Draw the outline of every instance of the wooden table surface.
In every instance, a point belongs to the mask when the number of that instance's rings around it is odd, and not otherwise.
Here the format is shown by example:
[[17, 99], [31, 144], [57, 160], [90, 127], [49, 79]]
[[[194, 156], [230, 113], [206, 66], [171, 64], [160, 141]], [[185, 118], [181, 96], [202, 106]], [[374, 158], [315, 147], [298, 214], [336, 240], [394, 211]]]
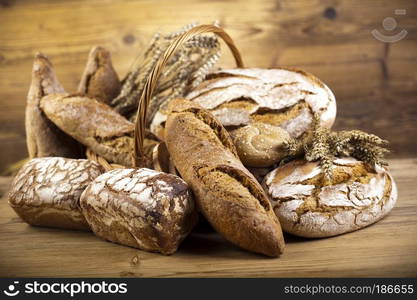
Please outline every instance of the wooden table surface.
[[0, 215], [0, 276], [15, 276], [114, 277], [332, 277], [362, 277], [417, 276], [417, 159], [398, 159], [391, 161], [391, 169], [399, 189], [399, 197], [397, 205], [388, 216], [376, 224], [355, 232], [331, 238], [311, 240], [286, 235], [287, 246], [286, 251], [280, 258], [272, 259], [240, 250], [227, 242], [215, 233], [193, 233], [185, 240], [176, 254], [169, 256], [149, 253], [103, 241], [91, 233], [32, 227], [22, 222], [7, 204], [6, 193], [11, 178], [4, 177], [0, 178]]

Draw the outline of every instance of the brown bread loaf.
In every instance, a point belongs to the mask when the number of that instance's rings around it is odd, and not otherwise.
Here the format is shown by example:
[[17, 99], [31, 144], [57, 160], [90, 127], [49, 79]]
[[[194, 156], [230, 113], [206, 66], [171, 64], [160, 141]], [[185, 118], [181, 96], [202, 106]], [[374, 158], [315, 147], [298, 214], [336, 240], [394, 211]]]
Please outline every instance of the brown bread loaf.
[[110, 162], [112, 162], [126, 166], [134, 166], [133, 149], [133, 135], [134, 125], [107, 105], [96, 100], [84, 96], [65, 94], [52, 94], [41, 99], [41, 107], [46, 116], [57, 125], [60, 129]]
[[93, 98], [101, 102], [108, 104], [118, 95], [121, 89], [121, 84], [117, 74], [113, 67], [111, 59], [111, 55], [109, 51], [102, 47], [97, 46], [92, 48], [89, 54], [88, 60], [78, 88], [78, 92], [86, 95], [90, 98]]
[[25, 119], [26, 139], [29, 156], [31, 158], [39, 157], [56, 156], [72, 158], [78, 158], [83, 156], [82, 147], [78, 142], [63, 132], [53, 123], [49, 120], [45, 116], [40, 108], [40, 101], [42, 97], [54, 93], [63, 93], [64, 89], [59, 82], [54, 72], [52, 64], [45, 55], [39, 53], [35, 56], [32, 73], [32, 82], [28, 94], [25, 115]]
[[[51, 94], [41, 99], [41, 107], [46, 116], [53, 122], [63, 131], [104, 158], [109, 162], [118, 164], [128, 167], [134, 166], [134, 141], [133, 136], [134, 128], [134, 124], [129, 121], [115, 111], [109, 106], [96, 100], [81, 95], [59, 94]], [[153, 149], [159, 142], [158, 138], [149, 132], [146, 132], [144, 142], [144, 152], [150, 161], [152, 155]]]
[[81, 196], [81, 204], [82, 210], [93, 231], [97, 236], [113, 242], [149, 251], [171, 254], [176, 251], [180, 243], [196, 224], [197, 216], [191, 194], [186, 183], [180, 177], [144, 168], [140, 169], [116, 169], [105, 173], [94, 180]]
[[11, 206], [20, 217], [26, 222], [33, 225], [40, 226], [88, 230], [89, 228], [87, 223], [81, 212], [79, 202], [80, 196], [89, 183], [104, 171], [97, 163], [83, 159], [70, 159], [57, 157], [33, 158], [22, 167], [14, 179], [12, 183], [8, 198]]
[[260, 185], [249, 171], [242, 164], [237, 155], [236, 150], [228, 133], [221, 125], [208, 111], [189, 101], [178, 98], [171, 103], [171, 112], [168, 117], [166, 125], [166, 143], [173, 162], [184, 180], [188, 183], [194, 193], [199, 208], [213, 227], [227, 239], [245, 249], [270, 256], [275, 257], [282, 253], [284, 244], [281, 228], [265, 193]]
[[327, 237], [357, 230], [378, 221], [391, 211], [397, 199], [397, 190], [396, 185], [390, 173], [384, 168], [377, 165], [373, 168], [364, 163], [353, 158], [337, 158], [332, 169], [333, 175], [331, 181], [325, 181], [323, 173], [318, 162], [307, 162], [303, 160], [295, 160], [279, 167], [266, 176], [264, 182], [265, 189], [270, 197], [273, 208], [285, 231], [298, 236], [314, 238], [321, 237]]

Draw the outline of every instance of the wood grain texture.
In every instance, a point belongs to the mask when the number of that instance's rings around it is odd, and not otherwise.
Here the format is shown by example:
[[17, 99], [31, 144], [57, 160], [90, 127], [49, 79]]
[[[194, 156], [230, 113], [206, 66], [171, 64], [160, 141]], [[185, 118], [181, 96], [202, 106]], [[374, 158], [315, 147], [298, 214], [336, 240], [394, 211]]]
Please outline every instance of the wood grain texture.
[[[331, 277], [335, 276], [344, 277], [413, 277], [417, 276], [417, 202], [416, 198], [417, 190], [417, 159], [398, 159], [390, 161], [390, 168], [398, 185], [399, 197], [397, 205], [389, 215], [379, 222], [364, 229], [332, 238], [309, 240], [286, 235], [286, 252], [279, 258], [273, 259], [240, 250], [215, 233], [194, 232], [183, 242], [178, 252], [171, 256], [149, 253], [103, 241], [96, 237], [91, 233], [34, 227], [29, 226], [21, 221], [8, 205], [5, 196], [0, 201], [0, 276], [21, 276], [110, 277]], [[0, 192], [6, 189], [10, 178], [0, 177]]]
[[[335, 93], [338, 103], [337, 129], [359, 128], [378, 134], [391, 141], [391, 147], [395, 156], [416, 156], [417, 140], [408, 138], [417, 134], [417, 3], [412, 0], [391, 1], [387, 0], [364, 1], [360, 0], [252, 0], [220, 1], [198, 0], [172, 1], [168, 0], [148, 1], [111, 0], [105, 1], [94, 0], [90, 1], [72, 0], [59, 1], [45, 0], [16, 1], [0, 0], [0, 118], [2, 125], [0, 129], [0, 171], [8, 164], [26, 156], [24, 124], [24, 110], [26, 94], [29, 86], [32, 60], [36, 51], [41, 51], [50, 56], [56, 67], [58, 77], [68, 91], [76, 91], [90, 48], [95, 45], [101, 45], [111, 50], [115, 67], [121, 77], [126, 73], [135, 56], [146, 46], [152, 34], [157, 31], [168, 32], [193, 21], [209, 23], [217, 19], [233, 37], [242, 53], [247, 66], [256, 67], [297, 66], [315, 74], [330, 86]], [[376, 28], [387, 34], [382, 28], [382, 20], [389, 16], [395, 17], [399, 28], [407, 29], [408, 35], [404, 40], [393, 44], [385, 44], [375, 40], [369, 32]], [[233, 62], [231, 56], [225, 53], [220, 65], [232, 68]], [[399, 7], [407, 10], [406, 16], [395, 16], [393, 11]]]

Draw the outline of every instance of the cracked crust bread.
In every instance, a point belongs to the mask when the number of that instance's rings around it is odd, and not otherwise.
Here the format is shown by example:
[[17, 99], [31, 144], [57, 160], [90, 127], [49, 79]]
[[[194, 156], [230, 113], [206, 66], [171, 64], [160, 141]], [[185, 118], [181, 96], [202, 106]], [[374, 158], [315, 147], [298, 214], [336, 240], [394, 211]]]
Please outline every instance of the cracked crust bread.
[[182, 179], [176, 176], [144, 168], [139, 169], [116, 169], [105, 173], [95, 179], [88, 187], [82, 195], [80, 201], [83, 212], [94, 233], [101, 238], [120, 244], [154, 252], [159, 252], [166, 255], [174, 253], [181, 242], [191, 230], [197, 222], [197, 215], [192, 197], [187, 185]]
[[332, 182], [324, 181], [323, 173], [317, 162], [307, 162], [303, 160], [296, 160], [277, 168], [266, 176], [263, 185], [269, 196], [274, 210], [280, 221], [284, 231], [303, 237], [316, 238], [333, 236], [357, 230], [376, 222], [389, 213], [395, 205], [397, 198], [397, 190], [396, 185], [390, 173], [384, 168], [377, 165], [372, 169], [362, 162], [352, 158], [341, 158], [334, 161]]
[[8, 197], [10, 205], [23, 220], [31, 225], [72, 229], [89, 230], [89, 227], [81, 211], [79, 201], [81, 194], [90, 182], [105, 171], [95, 162], [83, 159], [70, 159], [57, 157], [33, 158], [21, 168], [12, 182], [10, 191]]
[[281, 228], [265, 193], [260, 185], [253, 176], [243, 165], [239, 159], [234, 145], [228, 133], [213, 116], [210, 112], [191, 102], [183, 99], [177, 99], [171, 102], [172, 112], [168, 115], [166, 130], [166, 145], [173, 161], [182, 178], [187, 182], [193, 191], [199, 209], [215, 229], [231, 242], [245, 249], [273, 257], [280, 255], [284, 248], [284, 241]]
[[[276, 69], [254, 69], [239, 69], [221, 70], [208, 75], [204, 82], [188, 94], [186, 98], [211, 111], [228, 131], [256, 122], [260, 122], [283, 128], [294, 138], [298, 138], [312, 126], [313, 113], [319, 114], [321, 125], [330, 128], [334, 122], [336, 114], [336, 100], [330, 89], [316, 77], [309, 73], [300, 70], [280, 68]], [[151, 131], [162, 139], [164, 135], [164, 126], [169, 110], [167, 105], [159, 109], [152, 121], [150, 127]]]
[[113, 67], [111, 59], [111, 55], [109, 51], [102, 47], [97, 46], [92, 48], [89, 54], [87, 63], [78, 88], [78, 92], [86, 95], [90, 98], [93, 98], [101, 102], [108, 104], [118, 95], [121, 89], [121, 84], [117, 74]]
[[26, 142], [30, 158], [41, 157], [56, 156], [72, 158], [78, 158], [83, 157], [82, 146], [70, 136], [66, 134], [62, 131], [44, 115], [40, 107], [41, 98], [52, 93], [65, 93], [64, 89], [57, 79], [51, 61], [44, 55], [38, 52], [35, 56], [32, 73], [32, 82], [28, 94], [25, 115]]

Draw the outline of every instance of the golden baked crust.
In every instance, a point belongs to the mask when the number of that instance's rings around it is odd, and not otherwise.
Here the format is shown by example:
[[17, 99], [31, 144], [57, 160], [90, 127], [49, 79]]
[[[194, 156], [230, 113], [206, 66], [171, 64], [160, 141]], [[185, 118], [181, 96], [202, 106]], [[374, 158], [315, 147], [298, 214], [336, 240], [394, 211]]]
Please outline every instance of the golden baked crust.
[[274, 257], [283, 252], [284, 242], [280, 225], [262, 188], [250, 172], [244, 168], [237, 155], [236, 150], [230, 137], [227, 132], [221, 125], [208, 111], [189, 101], [178, 98], [171, 103], [171, 113], [168, 117], [166, 125], [166, 143], [173, 162], [184, 180], [189, 184], [195, 195], [197, 204], [204, 215], [214, 228], [230, 241], [248, 250]]
[[126, 166], [134, 166], [133, 149], [134, 149], [133, 138], [134, 124], [130, 122], [107, 105], [96, 100], [84, 96], [65, 94], [52, 94], [41, 99], [41, 107], [47, 117], [55, 123], [59, 128], [90, 149], [110, 162], [112, 162]]

